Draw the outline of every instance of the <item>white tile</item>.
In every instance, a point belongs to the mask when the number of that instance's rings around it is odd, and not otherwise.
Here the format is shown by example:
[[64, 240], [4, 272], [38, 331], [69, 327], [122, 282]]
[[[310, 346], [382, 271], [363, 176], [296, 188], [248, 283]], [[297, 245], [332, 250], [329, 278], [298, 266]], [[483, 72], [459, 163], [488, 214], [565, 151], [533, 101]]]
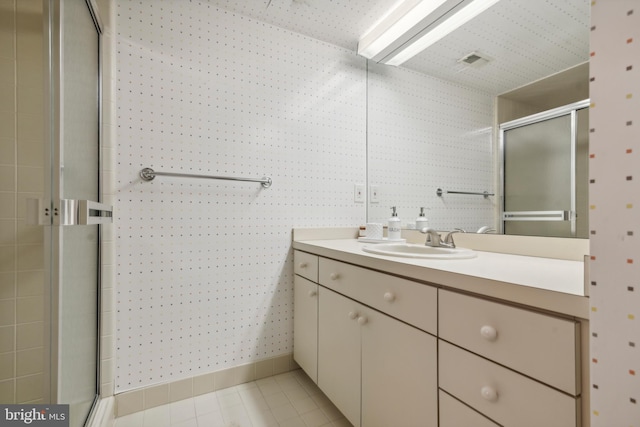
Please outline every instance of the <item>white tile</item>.
[[226, 427], [226, 424], [222, 415], [221, 412], [211, 412], [197, 416], [198, 425], [201, 427]]
[[323, 406], [320, 408], [330, 421], [335, 421], [345, 417], [344, 416], [335, 405], [331, 404], [330, 404]]
[[279, 426], [282, 427], [307, 427], [301, 417], [295, 417], [281, 422], [280, 421]]
[[172, 425], [176, 423], [191, 419], [196, 417], [195, 406], [194, 402], [192, 398], [187, 399], [169, 404], [170, 414], [171, 421]]
[[284, 405], [276, 407], [277, 408], [272, 408], [272, 412], [276, 419], [280, 423], [291, 418], [298, 417], [298, 414], [294, 407], [289, 403]]
[[197, 417], [208, 413], [215, 412], [220, 412], [220, 407], [216, 393], [210, 393], [194, 397], [194, 401]]
[[342, 418], [333, 422], [333, 426], [336, 427], [353, 427], [353, 426], [346, 418]]
[[297, 386], [292, 386], [283, 391], [291, 401], [303, 399], [309, 397], [309, 395], [303, 387], [299, 385], [295, 385]]
[[243, 390], [239, 392], [243, 403], [248, 411], [255, 410], [264, 410], [269, 408], [267, 401], [258, 388], [247, 390]]
[[273, 409], [283, 405], [290, 404], [290, 400], [284, 392], [279, 392], [272, 394], [266, 395], [264, 398], [269, 407]]
[[265, 427], [278, 426], [278, 422], [273, 414], [270, 410], [263, 410], [261, 411], [257, 411], [253, 412], [249, 411], [249, 417], [254, 427]]
[[114, 423], [114, 427], [139, 427], [143, 425], [143, 412], [137, 412], [132, 414], [117, 418]]
[[143, 411], [143, 427], [171, 427], [170, 410], [168, 405], [163, 405], [154, 408]]
[[294, 407], [297, 411], [301, 415], [314, 410], [318, 409], [318, 405], [316, 404], [314, 400], [309, 397], [305, 397], [303, 398], [290, 401]]
[[330, 421], [320, 409], [316, 409], [301, 415], [301, 417], [307, 426], [308, 427], [319, 427], [324, 425], [330, 422]]
[[219, 403], [221, 410], [227, 407], [236, 406], [242, 404], [242, 400], [238, 392], [232, 392], [234, 393], [222, 394], [223, 395], [217, 394], [217, 399]]
[[197, 419], [193, 418], [180, 422], [171, 424], [171, 427], [198, 427], [198, 424]]
[[248, 420], [250, 425], [248, 412], [242, 404], [239, 405], [222, 408], [221, 412], [224, 420], [228, 423], [246, 424]]

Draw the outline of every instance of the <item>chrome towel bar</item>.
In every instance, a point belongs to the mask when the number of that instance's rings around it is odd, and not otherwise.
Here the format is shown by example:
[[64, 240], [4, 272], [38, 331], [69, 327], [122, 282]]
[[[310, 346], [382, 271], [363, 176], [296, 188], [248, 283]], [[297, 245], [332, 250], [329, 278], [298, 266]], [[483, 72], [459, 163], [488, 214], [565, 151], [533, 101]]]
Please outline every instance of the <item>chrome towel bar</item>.
[[150, 168], [145, 168], [140, 171], [140, 177], [146, 181], [151, 181], [157, 176], [185, 177], [190, 178], [203, 178], [208, 179], [229, 180], [233, 181], [260, 182], [263, 188], [269, 188], [272, 183], [271, 177], [253, 178], [229, 177], [223, 176], [201, 175], [183, 173], [163, 172], [157, 172]]
[[[483, 198], [488, 198], [488, 196], [493, 196], [496, 194], [494, 193], [488, 193], [487, 191], [483, 192], [469, 192], [455, 191], [451, 191], [447, 190], [446, 193], [449, 194], [454, 194], [475, 195], [480, 195], [485, 197]], [[444, 191], [440, 188], [438, 188], [436, 193], [438, 197], [442, 197]]]

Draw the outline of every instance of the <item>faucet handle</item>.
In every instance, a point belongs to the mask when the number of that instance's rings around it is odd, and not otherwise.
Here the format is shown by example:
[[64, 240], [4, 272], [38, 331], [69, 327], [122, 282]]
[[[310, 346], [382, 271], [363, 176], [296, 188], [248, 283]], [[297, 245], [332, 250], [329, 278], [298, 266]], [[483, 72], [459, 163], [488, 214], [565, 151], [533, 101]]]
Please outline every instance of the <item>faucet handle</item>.
[[452, 248], [456, 248], [455, 243], [453, 238], [453, 234], [457, 233], [464, 232], [464, 231], [460, 229], [456, 229], [451, 231], [446, 234], [443, 240], [443, 243], [447, 246], [451, 247]]

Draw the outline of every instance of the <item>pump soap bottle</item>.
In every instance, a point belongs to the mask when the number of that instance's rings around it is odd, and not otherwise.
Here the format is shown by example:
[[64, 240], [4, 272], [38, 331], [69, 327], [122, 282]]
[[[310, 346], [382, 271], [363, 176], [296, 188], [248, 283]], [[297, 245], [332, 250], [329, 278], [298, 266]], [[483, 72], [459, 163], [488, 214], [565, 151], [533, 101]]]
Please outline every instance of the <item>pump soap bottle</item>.
[[388, 240], [401, 240], [401, 221], [398, 217], [395, 205], [392, 209], [392, 215], [390, 219], [389, 217], [388, 224]]
[[420, 208], [420, 213], [416, 220], [416, 228], [417, 230], [421, 230], [428, 227], [428, 220], [425, 216], [424, 210], [424, 206]]

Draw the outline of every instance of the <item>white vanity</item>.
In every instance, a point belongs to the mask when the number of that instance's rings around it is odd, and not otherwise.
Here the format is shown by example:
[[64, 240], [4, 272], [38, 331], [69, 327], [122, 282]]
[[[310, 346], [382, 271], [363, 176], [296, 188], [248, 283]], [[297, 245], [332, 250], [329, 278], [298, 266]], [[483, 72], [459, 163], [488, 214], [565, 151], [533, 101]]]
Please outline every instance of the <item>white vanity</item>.
[[479, 251], [477, 258], [461, 260], [418, 260], [365, 253], [356, 238], [313, 239], [314, 233], [298, 232], [294, 239], [294, 359], [355, 426], [425, 426], [462, 427], [466, 426], [563, 427], [588, 426], [588, 384], [587, 371], [588, 331], [588, 298], [584, 296], [584, 262]]

